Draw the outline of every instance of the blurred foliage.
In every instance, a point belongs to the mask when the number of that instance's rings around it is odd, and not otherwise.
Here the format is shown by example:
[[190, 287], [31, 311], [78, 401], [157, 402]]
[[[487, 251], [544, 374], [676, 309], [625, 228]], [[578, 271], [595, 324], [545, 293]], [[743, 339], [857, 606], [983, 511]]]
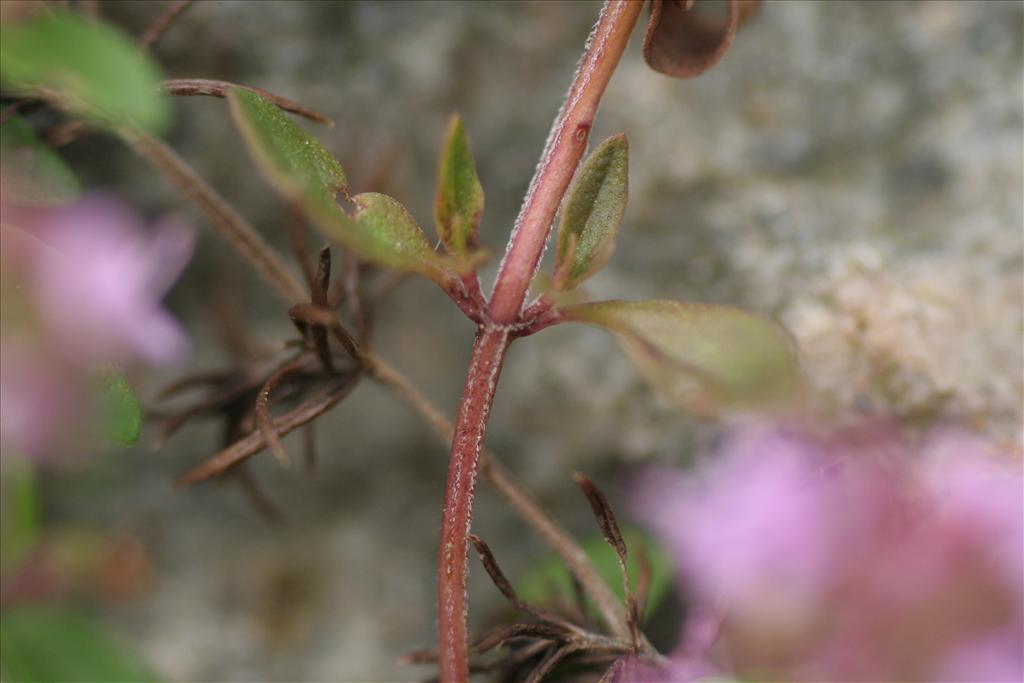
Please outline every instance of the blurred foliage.
[[157, 680], [144, 664], [129, 651], [121, 647], [108, 632], [97, 623], [62, 609], [43, 607], [24, 607], [5, 611], [0, 617], [0, 667], [4, 680], [10, 683], [137, 683]]
[[38, 138], [29, 123], [15, 114], [0, 127], [0, 154], [3, 158], [4, 168], [2, 180], [2, 191], [6, 196], [17, 196], [19, 203], [35, 205], [67, 204], [78, 195], [80, 188], [77, 178], [58, 153]]
[[103, 373], [98, 383], [96, 396], [100, 412], [99, 419], [102, 433], [114, 442], [124, 445], [131, 445], [136, 443], [140, 437], [142, 420], [141, 410], [134, 391], [121, 371], [114, 367]]
[[[650, 616], [668, 593], [672, 579], [669, 557], [656, 541], [646, 534], [636, 529], [623, 528], [623, 536], [630, 551], [627, 564], [631, 586], [635, 592], [641, 570], [639, 558], [642, 552], [649, 563], [650, 575], [644, 617]], [[531, 566], [516, 585], [516, 589], [522, 599], [528, 603], [538, 605], [554, 603], [573, 604], [575, 598], [569, 571], [560, 557], [552, 553]], [[619, 599], [624, 599], [622, 577], [617, 555], [601, 534], [595, 534], [581, 540], [580, 545], [600, 575], [608, 584]], [[588, 605], [593, 607], [588, 598]]]
[[27, 462], [5, 453], [3, 474], [0, 478], [0, 571], [5, 571], [20, 561], [27, 553], [35, 542], [40, 521], [41, 509], [33, 470]]
[[671, 399], [698, 413], [710, 414], [729, 408], [751, 408], [766, 409], [786, 404], [798, 393], [803, 379], [795, 344], [784, 329], [766, 317], [731, 307], [658, 300], [645, 301], [606, 301], [565, 307], [562, 311], [568, 319], [582, 321], [608, 330], [614, 334], [643, 375]]
[[109, 25], [61, 11], [45, 11], [22, 22], [6, 22], [0, 30], [0, 76], [5, 86], [30, 92], [42, 91], [58, 99], [64, 107], [99, 124], [117, 126], [135, 124], [154, 131], [162, 130], [170, 122], [171, 111], [167, 99], [159, 94], [160, 72], [154, 61], [140, 51], [129, 37]]

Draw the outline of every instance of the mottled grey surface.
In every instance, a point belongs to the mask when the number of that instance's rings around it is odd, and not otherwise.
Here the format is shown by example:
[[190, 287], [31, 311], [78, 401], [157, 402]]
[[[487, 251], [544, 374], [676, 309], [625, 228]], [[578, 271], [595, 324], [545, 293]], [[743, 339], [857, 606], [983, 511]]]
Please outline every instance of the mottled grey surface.
[[[777, 316], [793, 330], [824, 406], [970, 421], [1002, 439], [1019, 440], [1022, 387], [1022, 4], [1017, 2], [770, 2], [743, 33], [722, 64], [697, 81], [676, 82], [645, 69], [636, 38], [606, 95], [593, 140], [624, 130], [630, 139], [630, 202], [616, 255], [589, 287], [593, 297], [657, 297], [733, 303]], [[81, 481], [70, 476], [51, 485], [55, 513], [104, 528], [138, 531], [154, 551], [159, 579], [147, 599], [111, 610], [111, 617], [169, 679], [187, 681], [315, 680], [320, 681], [415, 680], [425, 673], [397, 665], [399, 654], [432, 642], [434, 559], [446, 455], [423, 425], [381, 390], [368, 384], [321, 423], [322, 473], [313, 483], [262, 456], [254, 471], [289, 517], [286, 526], [263, 525], [230, 485], [173, 491], [171, 477], [217, 449], [214, 429], [189, 430], [160, 450], [110, 456]], [[333, 116], [335, 128], [316, 131], [347, 167], [356, 187], [390, 164], [387, 187], [429, 231], [437, 147], [450, 111], [462, 112], [488, 199], [481, 239], [499, 254], [599, 3], [594, 2], [444, 3], [206, 2], [191, 9], [155, 51], [171, 76], [221, 78], [261, 86]], [[706, 450], [721, 426], [681, 416], [646, 390], [609, 338], [591, 329], [558, 328], [516, 345], [508, 358], [488, 440], [558, 517], [576, 532], [590, 533], [592, 522], [568, 475], [586, 469], [624, 510], [626, 463], [683, 461]], [[408, 282], [401, 287], [380, 320], [378, 351], [408, 373], [447, 411], [454, 413], [473, 329], [430, 283]], [[182, 100], [171, 142], [275, 243], [284, 245], [283, 209], [258, 176], [229, 123], [224, 101]], [[76, 164], [154, 213], [186, 204], [111, 139], [92, 139], [69, 149]], [[208, 231], [200, 255], [171, 300], [197, 339], [196, 368], [224, 361], [213, 343], [209, 293], [219, 271], [238, 261]], [[488, 539], [512, 577], [545, 549], [483, 485], [473, 528]], [[263, 339], [274, 344], [290, 333], [282, 311], [266, 288], [238, 267], [247, 317]], [[480, 624], [501, 601], [473, 564], [471, 619]], [[141, 27], [158, 9], [149, 2], [109, 6], [109, 13], [125, 26]]]

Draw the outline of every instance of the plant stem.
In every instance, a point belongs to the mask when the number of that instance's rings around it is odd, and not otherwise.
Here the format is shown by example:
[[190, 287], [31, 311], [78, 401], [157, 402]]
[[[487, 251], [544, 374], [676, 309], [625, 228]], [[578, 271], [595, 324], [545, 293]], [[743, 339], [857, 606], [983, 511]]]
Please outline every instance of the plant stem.
[[[603, 621], [611, 633], [622, 639], [628, 638], [629, 633], [621, 603], [607, 584], [597, 572], [584, 551], [568, 532], [549, 516], [501, 463], [494, 453], [483, 447], [480, 457], [479, 469], [484, 476], [511, 506], [542, 538], [565, 563], [593, 600]], [[421, 391], [396, 369], [378, 357], [368, 353], [370, 376], [390, 389], [427, 422], [442, 441], [450, 445], [454, 432], [453, 424]]]
[[605, 88], [620, 59], [643, 5], [642, 0], [607, 0], [588, 42], [568, 95], [554, 123], [540, 161], [514, 226], [511, 238], [497, 278], [489, 309], [491, 319], [500, 324], [512, 324], [519, 314], [529, 286], [537, 267], [559, 206], [586, 149], [589, 135]]
[[480, 328], [475, 341], [453, 436], [441, 527], [438, 588], [439, 626], [439, 662], [442, 681], [464, 683], [468, 678], [467, 582], [468, 542], [477, 466], [487, 422], [502, 362], [509, 343], [508, 330]]
[[469, 679], [467, 612], [468, 543], [476, 470], [499, 372], [510, 340], [510, 327], [518, 323], [524, 300], [559, 206], [585, 150], [601, 96], [620, 59], [643, 5], [642, 0], [606, 0], [586, 47], [568, 95], [556, 120], [512, 233], [489, 306], [488, 317], [477, 333], [453, 437], [442, 521], [438, 585], [440, 674], [443, 683], [465, 683]]
[[305, 288], [249, 223], [236, 211], [182, 159], [169, 147], [161, 141], [139, 131], [120, 130], [119, 134], [132, 148], [166, 176], [176, 187], [197, 204], [211, 222], [280, 295], [289, 305], [305, 301], [309, 298]]

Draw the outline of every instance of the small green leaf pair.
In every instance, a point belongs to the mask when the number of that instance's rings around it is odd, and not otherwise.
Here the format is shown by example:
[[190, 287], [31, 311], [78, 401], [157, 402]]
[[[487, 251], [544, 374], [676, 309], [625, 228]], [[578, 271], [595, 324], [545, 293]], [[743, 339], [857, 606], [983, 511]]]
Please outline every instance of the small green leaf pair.
[[[364, 259], [391, 268], [420, 273], [443, 285], [471, 269], [478, 255], [478, 229], [485, 200], [463, 126], [457, 116], [452, 119], [442, 148], [435, 205], [436, 227], [448, 253], [437, 253], [411, 215], [397, 200], [383, 194], [367, 193], [351, 197], [356, 209], [349, 216], [334, 201], [338, 192], [347, 192], [347, 178], [340, 165], [319, 142], [273, 104], [252, 91], [239, 88], [228, 94], [233, 117], [261, 170], [276, 190], [303, 208], [316, 226]], [[663, 301], [633, 302], [610, 301], [560, 307], [559, 317], [600, 326], [615, 334], [644, 375], [689, 409], [709, 413], [728, 407], [749, 407], [780, 401], [798, 387], [802, 376], [790, 337], [771, 320], [738, 309]], [[563, 205], [558, 233], [554, 289], [571, 290], [601, 269], [611, 255], [627, 201], [628, 146], [624, 135], [616, 135], [603, 142], [582, 165]]]
[[256, 93], [242, 88], [235, 88], [228, 95], [233, 118], [258, 166], [272, 186], [286, 198], [303, 209], [312, 223], [330, 238], [338, 241], [365, 260], [395, 269], [419, 273], [443, 285], [461, 270], [456, 258], [435, 252], [426, 236], [406, 209], [395, 199], [379, 193], [363, 193], [350, 198], [356, 207], [351, 217], [334, 201], [338, 193], [347, 193], [347, 177], [339, 162], [311, 135], [299, 126], [275, 105]]

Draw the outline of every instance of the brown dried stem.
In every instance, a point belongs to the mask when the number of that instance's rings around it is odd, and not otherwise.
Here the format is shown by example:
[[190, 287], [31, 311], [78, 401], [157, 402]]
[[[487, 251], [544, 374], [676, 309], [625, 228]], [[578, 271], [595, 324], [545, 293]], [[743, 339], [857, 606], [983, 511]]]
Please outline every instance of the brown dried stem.
[[229, 92], [235, 88], [242, 88], [257, 94], [284, 110], [298, 115], [329, 127], [333, 127], [333, 121], [328, 117], [296, 102], [259, 88], [213, 79], [172, 79], [161, 82], [161, 89], [165, 94], [177, 96], [209, 96], [221, 98], [226, 98]]
[[[314, 420], [345, 398], [358, 382], [359, 374], [351, 374], [339, 378], [332, 382], [316, 395], [274, 420], [273, 427], [278, 434], [284, 435]], [[222, 474], [237, 464], [266, 448], [268, 444], [264, 434], [257, 430], [240, 440], [179, 478], [179, 485], [192, 485]]]

